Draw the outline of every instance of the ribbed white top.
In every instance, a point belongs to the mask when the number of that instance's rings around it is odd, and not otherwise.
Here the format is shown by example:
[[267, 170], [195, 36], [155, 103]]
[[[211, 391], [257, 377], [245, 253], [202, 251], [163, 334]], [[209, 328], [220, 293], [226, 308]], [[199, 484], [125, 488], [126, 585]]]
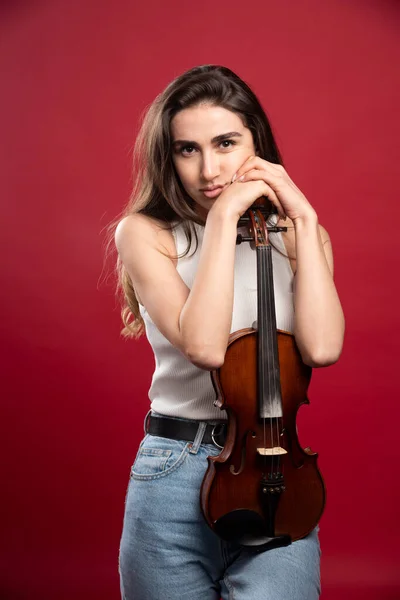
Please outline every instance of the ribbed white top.
[[[149, 392], [151, 407], [155, 412], [169, 416], [203, 420], [226, 419], [226, 413], [213, 405], [216, 395], [212, 384], [210, 372], [199, 368], [194, 365], [159, 332], [144, 306], [138, 305], [145, 324], [147, 338], [154, 352], [155, 368]], [[245, 242], [236, 246], [234, 274], [234, 301], [231, 333], [243, 328], [250, 327], [257, 319], [257, 293], [256, 252], [252, 244]], [[293, 303], [293, 274], [282, 238], [281, 233], [270, 233], [270, 240], [285, 256], [272, 247], [274, 287], [277, 328], [293, 333], [294, 310]], [[199, 240], [198, 250], [191, 256], [195, 243], [194, 239], [188, 256], [178, 259], [177, 270], [187, 286], [191, 288], [195, 279], [204, 230], [203, 226], [195, 225]], [[178, 256], [187, 248], [187, 241], [181, 224], [173, 230]], [[240, 232], [247, 233], [244, 227]]]

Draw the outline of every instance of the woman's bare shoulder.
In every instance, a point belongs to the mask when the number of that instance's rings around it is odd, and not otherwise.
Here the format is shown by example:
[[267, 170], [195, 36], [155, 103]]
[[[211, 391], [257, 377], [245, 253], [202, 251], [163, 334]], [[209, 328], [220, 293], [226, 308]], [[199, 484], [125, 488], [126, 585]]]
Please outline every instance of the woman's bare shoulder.
[[149, 244], [156, 249], [165, 252], [165, 249], [172, 257], [175, 253], [175, 245], [170, 224], [150, 216], [140, 213], [132, 213], [122, 218], [117, 225], [115, 232], [115, 242], [118, 249], [128, 242], [131, 244], [142, 243]]

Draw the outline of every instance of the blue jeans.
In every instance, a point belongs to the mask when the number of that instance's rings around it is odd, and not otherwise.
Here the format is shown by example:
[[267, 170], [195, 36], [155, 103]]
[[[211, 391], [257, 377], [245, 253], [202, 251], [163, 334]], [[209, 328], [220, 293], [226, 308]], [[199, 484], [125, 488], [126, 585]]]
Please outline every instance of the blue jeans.
[[202, 425], [194, 443], [159, 437], [147, 434], [141, 442], [131, 472], [125, 502], [125, 510], [119, 557], [121, 596], [123, 600], [241, 600], [317, 600], [320, 593], [320, 549], [318, 537], [318, 527], [306, 537], [286, 547], [255, 553], [223, 541], [206, 524], [200, 508], [200, 487], [208, 465], [207, 457], [219, 454], [220, 450], [212, 444], [202, 444]]

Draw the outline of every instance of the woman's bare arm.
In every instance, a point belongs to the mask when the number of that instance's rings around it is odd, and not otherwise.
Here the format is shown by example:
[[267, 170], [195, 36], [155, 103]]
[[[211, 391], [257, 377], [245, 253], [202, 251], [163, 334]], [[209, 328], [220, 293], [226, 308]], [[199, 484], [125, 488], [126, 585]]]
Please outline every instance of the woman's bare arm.
[[159, 331], [193, 363], [201, 368], [211, 370], [217, 368], [223, 364], [230, 331], [233, 307], [233, 285], [237, 224], [237, 218], [219, 210], [214, 210], [209, 213], [205, 227], [198, 268], [192, 289], [190, 291], [179, 275], [173, 262], [164, 252], [171, 232], [162, 229], [151, 219], [140, 214], [135, 214], [124, 218], [116, 228], [115, 241], [120, 257], [132, 281], [135, 290]]
[[295, 220], [296, 272], [294, 279], [294, 291], [295, 323], [294, 330], [295, 338], [304, 362], [313, 367], [321, 367], [331, 365], [337, 361], [342, 350], [345, 326], [345, 322], [342, 308], [333, 279], [333, 259], [332, 248], [328, 232], [318, 224], [317, 217], [306, 219], [299, 219]]

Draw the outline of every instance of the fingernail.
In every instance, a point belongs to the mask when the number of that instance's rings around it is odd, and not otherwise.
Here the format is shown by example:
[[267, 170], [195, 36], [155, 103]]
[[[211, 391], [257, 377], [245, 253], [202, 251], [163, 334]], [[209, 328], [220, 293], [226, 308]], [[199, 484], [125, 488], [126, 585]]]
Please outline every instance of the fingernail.
[[233, 176], [232, 180], [231, 181], [232, 184], [235, 180], [237, 176], [237, 174], [236, 172]]

